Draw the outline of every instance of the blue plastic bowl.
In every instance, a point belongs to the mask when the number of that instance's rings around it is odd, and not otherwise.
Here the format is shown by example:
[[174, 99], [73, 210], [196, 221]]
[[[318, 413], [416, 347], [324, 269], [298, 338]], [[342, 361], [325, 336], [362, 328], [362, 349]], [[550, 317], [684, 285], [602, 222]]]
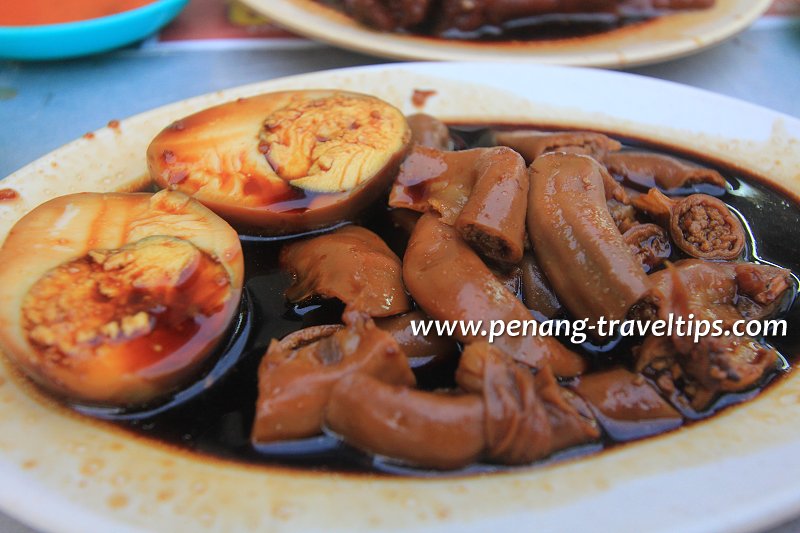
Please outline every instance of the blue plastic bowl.
[[[141, 40], [157, 31], [177, 16], [190, 0], [158, 0], [150, 4], [131, 10], [108, 16], [74, 22], [33, 26], [0, 26], [0, 58], [22, 60], [51, 60], [82, 56], [107, 51]], [[8, 1], [26, 1], [24, 0], [4, 0]]]

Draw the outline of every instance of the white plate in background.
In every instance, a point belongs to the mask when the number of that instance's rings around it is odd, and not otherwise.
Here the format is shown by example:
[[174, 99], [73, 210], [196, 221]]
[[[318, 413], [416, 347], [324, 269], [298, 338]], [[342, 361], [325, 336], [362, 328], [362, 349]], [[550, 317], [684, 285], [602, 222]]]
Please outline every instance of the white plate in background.
[[718, 43], [745, 29], [769, 8], [772, 0], [716, 0], [715, 6], [709, 9], [679, 12], [616, 30], [583, 37], [525, 42], [469, 42], [376, 31], [315, 0], [241, 0], [246, 5], [295, 33], [340, 47], [372, 55], [402, 59], [461, 61], [519, 61], [566, 65], [623, 68], [664, 61], [691, 54]]

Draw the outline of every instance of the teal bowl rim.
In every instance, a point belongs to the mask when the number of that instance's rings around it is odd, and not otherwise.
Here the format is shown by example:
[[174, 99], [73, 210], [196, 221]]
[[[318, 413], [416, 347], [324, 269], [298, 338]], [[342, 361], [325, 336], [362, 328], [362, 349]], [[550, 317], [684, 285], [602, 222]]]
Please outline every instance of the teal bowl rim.
[[136, 8], [105, 16], [70, 22], [36, 25], [18, 26], [0, 25], [0, 33], [7, 35], [19, 35], [41, 33], [47, 33], [55, 31], [89, 30], [104, 26], [112, 23], [123, 22], [127, 19], [136, 18], [140, 16], [155, 15], [167, 6], [175, 5], [188, 4], [189, 0], [155, 0], [147, 4]]

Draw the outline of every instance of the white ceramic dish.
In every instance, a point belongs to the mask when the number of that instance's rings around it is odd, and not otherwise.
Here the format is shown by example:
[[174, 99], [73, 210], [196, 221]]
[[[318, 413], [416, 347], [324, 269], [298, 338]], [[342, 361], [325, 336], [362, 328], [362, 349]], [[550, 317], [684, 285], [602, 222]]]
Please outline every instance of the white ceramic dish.
[[246, 4], [296, 33], [341, 47], [373, 55], [403, 59], [475, 61], [529, 61], [552, 64], [622, 68], [668, 60], [690, 54], [715, 44], [743, 30], [767, 10], [772, 0], [717, 0], [713, 8], [664, 16], [646, 23], [627, 27], [620, 30], [584, 37], [534, 42], [472, 43], [379, 32], [362, 25], [332, 8], [320, 4], [315, 0], [241, 0]]
[[[0, 509], [36, 527], [54, 531], [115, 531], [138, 530], [180, 531], [397, 530], [452, 531], [506, 530], [711, 531], [756, 530], [792, 516], [800, 507], [800, 377], [792, 375], [756, 399], [710, 420], [669, 434], [568, 463], [495, 475], [434, 480], [352, 476], [262, 468], [196, 456], [126, 434], [46, 404], [5, 365], [0, 365]], [[0, 203], [0, 241], [19, 216], [50, 197], [77, 191], [106, 191], [135, 188], [146, 181], [145, 148], [153, 136], [172, 120], [212, 104], [260, 92], [297, 88], [341, 88], [376, 94], [408, 112], [416, 111], [410, 98], [415, 89], [435, 89], [424, 110], [441, 118], [582, 126], [646, 138], [723, 159], [764, 176], [796, 194], [800, 194], [800, 121], [746, 103], [670, 83], [613, 72], [538, 66], [430, 63], [332, 71], [271, 81], [194, 98], [121, 121], [118, 128], [105, 128], [61, 148], [4, 179], [0, 186], [18, 191], [20, 198]]]

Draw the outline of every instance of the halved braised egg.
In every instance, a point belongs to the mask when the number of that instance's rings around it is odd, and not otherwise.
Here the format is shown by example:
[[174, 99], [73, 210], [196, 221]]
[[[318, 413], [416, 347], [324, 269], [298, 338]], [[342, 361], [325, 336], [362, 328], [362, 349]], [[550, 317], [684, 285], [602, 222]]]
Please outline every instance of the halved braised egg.
[[195, 200], [179, 192], [163, 191], [156, 193], [81, 193], [60, 197], [40, 205], [18, 221], [9, 234], [0, 251], [0, 348], [32, 379], [51, 392], [75, 401], [107, 405], [127, 405], [143, 403], [170, 392], [198, 374], [227, 328], [239, 304], [243, 277], [243, 257], [237, 233], [223, 220]]
[[405, 118], [398, 109], [375, 97], [350, 92], [322, 90], [277, 92], [240, 99], [201, 111], [171, 124], [152, 141], [147, 153], [150, 174], [161, 187], [182, 191], [194, 197], [236, 226], [258, 233], [272, 235], [294, 233], [326, 227], [352, 218], [387, 189], [410, 142], [410, 130]]

